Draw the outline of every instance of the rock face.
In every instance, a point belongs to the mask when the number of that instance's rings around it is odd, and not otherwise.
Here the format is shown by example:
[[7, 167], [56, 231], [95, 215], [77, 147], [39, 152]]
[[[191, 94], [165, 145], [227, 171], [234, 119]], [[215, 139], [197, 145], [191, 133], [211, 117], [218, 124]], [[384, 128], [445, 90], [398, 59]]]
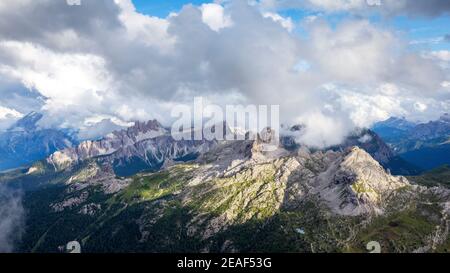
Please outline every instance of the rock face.
[[[296, 170], [300, 165], [295, 157], [274, 157], [274, 152], [262, 153], [257, 149], [258, 144], [256, 140], [251, 146], [242, 141], [224, 145], [230, 150], [237, 152], [231, 155], [232, 160], [216, 161], [198, 168], [192, 178], [187, 183], [188, 187], [181, 195], [184, 206], [196, 207], [196, 215], [189, 224], [189, 234], [195, 234], [199, 232], [202, 238], [208, 238], [232, 225], [242, 224], [252, 219], [263, 219], [273, 216], [283, 204], [287, 184], [292, 172]], [[198, 225], [205, 227], [199, 231]]]
[[[51, 251], [66, 241], [70, 235], [57, 233], [67, 225], [71, 227], [70, 238], [83, 240], [85, 250], [94, 252], [113, 251], [146, 251], [155, 252], [180, 251], [201, 252], [220, 251], [226, 252], [243, 251], [348, 251], [354, 248], [365, 251], [365, 245], [359, 245], [367, 239], [376, 240], [386, 237], [393, 250], [432, 251], [448, 240], [448, 205], [450, 201], [450, 191], [438, 187], [428, 188], [412, 184], [405, 177], [392, 175], [373, 157], [378, 157], [380, 161], [391, 156], [389, 148], [372, 131], [364, 130], [350, 137], [341, 146], [320, 150], [312, 150], [285, 140], [273, 146], [274, 131], [266, 129], [255, 140], [205, 141], [174, 140], [157, 121], [138, 123], [127, 130], [115, 132], [98, 141], [87, 141], [76, 147], [56, 152], [45, 161], [38, 162], [26, 172], [16, 172], [0, 177], [1, 182], [43, 184], [50, 188], [29, 196], [34, 200], [25, 200], [25, 204], [40, 204], [36, 207], [28, 207], [31, 226], [36, 223], [45, 226], [34, 229], [45, 234], [30, 234], [25, 241], [32, 243], [22, 249]], [[130, 171], [129, 175], [119, 175], [122, 170]], [[33, 238], [42, 238], [36, 243]]]
[[51, 129], [43, 129], [39, 128], [38, 123], [42, 116], [41, 114], [33, 112], [18, 121], [10, 128], [6, 132], [0, 133], [0, 154], [2, 155], [0, 159], [0, 171], [7, 169], [17, 168], [45, 158], [56, 151], [76, 145], [76, 140], [67, 133], [61, 130]]
[[345, 215], [357, 215], [370, 213], [383, 214], [383, 205], [393, 192], [401, 188], [409, 186], [407, 179], [403, 177], [395, 177], [385, 172], [382, 166], [376, 161], [366, 152], [359, 148], [355, 147], [332, 163], [326, 171], [318, 176], [317, 181], [318, 186], [314, 189], [329, 205], [331, 209], [337, 213]]
[[157, 137], [165, 134], [166, 130], [155, 120], [144, 123], [137, 122], [134, 126], [122, 131], [116, 131], [97, 141], [85, 141], [75, 147], [62, 150], [55, 153], [49, 157], [48, 162], [55, 166], [55, 168], [60, 169], [75, 163], [91, 158], [105, 155], [109, 155], [114, 153], [121, 149], [123, 150], [130, 146], [132, 146], [141, 141]]
[[[325, 149], [331, 149], [339, 151], [341, 150], [345, 150], [351, 147], [356, 146], [361, 148], [367, 152], [385, 168], [390, 170], [393, 174], [402, 175], [413, 175], [417, 174], [422, 170], [413, 164], [407, 162], [396, 154], [393, 150], [377, 133], [372, 130], [366, 129], [355, 129], [350, 135], [345, 138], [341, 144], [332, 147], [328, 147]], [[283, 148], [292, 151], [296, 151], [302, 146], [296, 142], [296, 138], [301, 135], [304, 128], [303, 126], [298, 125], [289, 128], [281, 137], [280, 141]], [[407, 121], [401, 120], [393, 120], [388, 124], [396, 124], [400, 123], [402, 127], [409, 128], [409, 124], [402, 124]], [[390, 126], [388, 131], [391, 132]]]
[[[358, 143], [382, 158], [390, 156], [389, 149], [372, 131], [362, 133], [369, 139], [360, 140], [361, 136], [350, 138], [340, 147], [341, 151], [310, 152], [305, 146], [293, 151], [284, 148], [282, 144], [277, 147], [272, 145], [270, 150], [266, 146], [272, 143], [273, 132], [269, 129], [255, 140], [214, 142], [198, 141], [174, 141], [157, 121], [151, 121], [147, 123], [139, 123], [127, 130], [112, 133], [103, 140], [84, 142], [77, 147], [63, 150], [52, 155], [47, 161], [58, 169], [62, 169], [87, 160], [94, 160], [79, 173], [73, 174], [67, 182], [79, 190], [87, 186], [102, 185], [105, 192], [112, 193], [119, 191], [130, 183], [114, 178], [118, 167], [129, 168], [134, 158], [140, 159], [146, 167], [155, 169], [166, 168], [183, 159], [196, 160], [192, 155], [200, 155], [196, 161], [200, 166], [186, 184], [193, 187], [183, 193], [184, 203], [189, 205], [192, 200], [204, 200], [199, 209], [211, 212], [229, 206], [223, 213], [217, 211], [217, 218], [207, 220], [211, 228], [204, 236], [210, 236], [222, 228], [256, 217], [272, 214], [282, 206], [291, 207], [308, 197], [315, 196], [325, 204], [335, 213], [343, 215], [383, 214], [383, 203], [392, 192], [409, 185], [405, 178], [392, 176], [366, 151], [350, 144]], [[207, 221], [199, 216], [196, 221]], [[242, 211], [252, 211], [247, 214]], [[213, 191], [214, 197], [210, 198]]]
[[[282, 208], [295, 210], [308, 200], [317, 200], [336, 215], [347, 216], [371, 216], [382, 215], [390, 197], [399, 189], [410, 186], [406, 178], [393, 176], [387, 173], [382, 166], [363, 150], [357, 147], [353, 147], [344, 152], [318, 152], [312, 153], [304, 147], [294, 154], [282, 149], [276, 151], [262, 152], [258, 147], [262, 143], [256, 141], [252, 142], [236, 142], [219, 145], [201, 158], [209, 158], [208, 164], [203, 160], [186, 183], [187, 187], [180, 194], [184, 206], [194, 208], [192, 221], [188, 225], [191, 236], [197, 235], [206, 239], [235, 225], [243, 224], [251, 220], [271, 218]], [[210, 153], [225, 156], [211, 159]]]
[[398, 130], [407, 131], [415, 127], [416, 123], [406, 120], [404, 117], [400, 118], [394, 117], [390, 117], [390, 118], [384, 121], [378, 122], [378, 123], [374, 125], [374, 129], [377, 130], [385, 128], [395, 129]]
[[85, 160], [94, 158], [103, 163], [111, 164], [117, 174], [127, 176], [132, 175], [142, 170], [157, 170], [165, 164], [171, 164], [172, 161], [182, 161], [195, 159], [201, 153], [207, 150], [216, 143], [212, 141], [190, 141], [186, 140], [176, 141], [169, 135], [169, 131], [162, 126], [158, 121], [154, 120], [144, 123], [138, 122], [133, 126], [125, 130], [116, 131], [97, 141], [86, 141], [75, 147], [62, 150], [55, 153], [48, 158], [47, 162], [53, 166], [57, 170], [61, 170], [79, 163]]
[[450, 136], [450, 119], [448, 114], [445, 114], [435, 121], [431, 121], [427, 123], [419, 124], [412, 130], [409, 131], [410, 135], [409, 134], [409, 139], [421, 141], [431, 141], [437, 139], [442, 139], [440, 138], [448, 139]]
[[394, 156], [394, 154], [390, 147], [374, 132], [370, 130], [362, 130], [350, 136], [338, 147], [345, 149], [355, 146], [358, 146], [370, 154], [377, 161], [382, 164], [387, 164]]
[[[358, 147], [321, 151], [311, 151], [303, 146], [295, 150], [286, 149], [281, 146], [274, 149], [263, 149], [271, 137], [254, 140], [228, 141], [212, 144], [170, 140], [167, 135], [160, 135], [129, 145], [120, 147], [110, 154], [83, 159], [80, 163], [46, 174], [46, 170], [38, 167], [16, 179], [36, 181], [46, 179], [65, 187], [57, 187], [55, 195], [45, 193], [39, 208], [28, 207], [31, 226], [34, 223], [44, 224], [38, 230], [45, 231], [44, 237], [40, 234], [30, 234], [26, 242], [32, 242], [28, 249], [50, 251], [65, 242], [68, 236], [59, 233], [68, 223], [71, 227], [70, 238], [84, 239], [84, 249], [89, 252], [118, 251], [154, 252], [185, 251], [221, 252], [278, 250], [311, 252], [348, 250], [349, 245], [364, 250], [366, 246], [359, 246], [364, 237], [380, 230], [394, 229], [387, 238], [404, 247], [404, 240], [390, 237], [399, 232], [404, 236], [413, 236], [414, 243], [406, 246], [408, 250], [430, 251], [447, 240], [447, 211], [450, 193], [439, 188], [429, 189], [410, 184], [405, 177], [391, 175], [367, 152]], [[140, 151], [151, 151], [155, 158], [164, 159], [164, 164], [158, 172], [143, 172], [128, 178], [117, 177], [112, 162], [114, 156], [139, 145], [145, 145]], [[191, 151], [194, 147], [200, 155], [196, 159], [175, 164], [172, 159]], [[104, 142], [93, 144], [93, 147], [115, 147]], [[369, 228], [387, 221], [387, 226]], [[285, 248], [276, 248], [281, 241]], [[440, 229], [438, 234], [434, 231], [437, 225]], [[37, 243], [31, 238], [42, 238]], [[418, 225], [406, 230], [412, 224]], [[133, 155], [139, 154], [131, 149]], [[90, 151], [90, 155], [99, 153]], [[133, 134], [126, 139], [133, 139]]]
[[110, 165], [106, 164], [99, 164], [95, 161], [91, 161], [88, 165], [73, 173], [64, 183], [69, 186], [68, 192], [79, 191], [91, 187], [95, 187], [99, 186], [104, 193], [109, 194], [118, 192], [126, 187], [130, 184], [131, 180], [129, 179], [116, 177], [116, 176]]

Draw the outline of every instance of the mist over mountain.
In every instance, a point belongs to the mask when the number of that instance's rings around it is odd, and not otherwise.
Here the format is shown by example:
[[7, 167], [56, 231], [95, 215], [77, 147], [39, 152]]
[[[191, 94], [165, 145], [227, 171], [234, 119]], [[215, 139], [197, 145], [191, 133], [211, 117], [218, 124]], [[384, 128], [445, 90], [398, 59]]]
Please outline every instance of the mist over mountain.
[[1, 183], [0, 184], [0, 253], [8, 252], [12, 252], [17, 249], [15, 248], [17, 243], [20, 242], [22, 236], [24, 232], [25, 216], [25, 212], [22, 203], [22, 194], [19, 192], [9, 188]]
[[[341, 146], [320, 150], [302, 145], [291, 146], [286, 138], [276, 150], [268, 151], [262, 149], [271, 136], [259, 137], [255, 140], [197, 142], [169, 139], [166, 129], [155, 120], [136, 124], [126, 130], [115, 132], [97, 141], [90, 141], [56, 152], [45, 160], [37, 162], [26, 171], [15, 171], [0, 175], [0, 182], [21, 187], [26, 190], [23, 203], [28, 212], [26, 220], [26, 232], [19, 245], [19, 251], [58, 252], [69, 240], [85, 238], [82, 249], [88, 252], [160, 252], [175, 251], [179, 252], [296, 251], [302, 252], [360, 250], [365, 248], [359, 239], [378, 231], [377, 223], [386, 223], [386, 228], [407, 237], [408, 241], [376, 234], [390, 252], [400, 248], [410, 251], [432, 251], [436, 245], [445, 247], [446, 233], [439, 233], [432, 243], [428, 238], [437, 225], [441, 231], [445, 230], [446, 204], [450, 197], [450, 191], [440, 188], [429, 189], [412, 183], [405, 177], [391, 175], [375, 158], [388, 164], [393, 154], [385, 143], [371, 130], [363, 130], [351, 136]], [[417, 226], [404, 224], [409, 221], [416, 221], [424, 229], [419, 233], [412, 232]], [[123, 169], [117, 168], [116, 162], [126, 163]], [[418, 201], [431, 205], [415, 207]], [[120, 177], [122, 170], [127, 170], [126, 177]], [[301, 126], [293, 126], [292, 131], [301, 130]]]
[[45, 129], [39, 127], [39, 122], [43, 117], [43, 115], [39, 113], [33, 112], [20, 119], [7, 130], [4, 132], [0, 132], [0, 171], [22, 167], [45, 158], [56, 151], [68, 147], [70, 147], [77, 143], [74, 137], [70, 135], [67, 131], [55, 129]]
[[[90, 159], [109, 165], [118, 176], [129, 176], [145, 170], [154, 171], [177, 162], [194, 160], [200, 155], [214, 148], [220, 141], [215, 140], [211, 141], [203, 140], [196, 141], [192, 140], [175, 141], [171, 135], [171, 132], [155, 119], [147, 122], [137, 122], [129, 128], [115, 131], [98, 140], [83, 141], [77, 146], [65, 148], [55, 152], [46, 159], [46, 163], [52, 166], [57, 170], [62, 170]], [[375, 132], [365, 129], [355, 131], [344, 140], [341, 144], [324, 148], [325, 151], [329, 149], [342, 150], [355, 146], [360, 147], [369, 153], [381, 164], [396, 174], [416, 174], [418, 169], [397, 158], [391, 149]], [[306, 126], [296, 125], [281, 133], [281, 148], [294, 151], [306, 145], [300, 142]], [[232, 131], [224, 124], [224, 135]], [[241, 134], [246, 135], [244, 127]], [[309, 147], [315, 149], [319, 148]]]
[[[82, 246], [85, 252], [165, 252], [169, 251], [186, 252], [296, 251], [303, 252], [328, 251], [360, 251], [366, 248], [360, 240], [372, 234], [385, 245], [385, 249], [394, 252], [401, 248], [408, 251], [433, 252], [439, 247], [447, 248], [446, 218], [449, 213], [445, 204], [450, 201], [450, 194], [442, 180], [446, 172], [437, 172], [409, 178], [393, 175], [395, 171], [412, 173], [416, 170], [400, 159], [387, 143], [371, 129], [356, 130], [339, 145], [325, 148], [309, 147], [296, 141], [305, 126], [299, 125], [287, 128], [275, 150], [266, 151], [264, 147], [273, 136], [273, 131], [267, 127], [255, 140], [209, 141], [174, 140], [167, 129], [156, 120], [150, 120], [109, 134], [98, 140], [84, 141], [78, 145], [60, 150], [24, 169], [11, 171], [0, 175], [0, 183], [24, 191], [23, 199], [11, 198], [11, 192], [1, 200], [10, 204], [8, 209], [3, 211], [4, 241], [9, 242], [6, 251], [39, 252], [60, 252], [66, 243], [75, 239], [83, 242]], [[20, 128], [33, 128], [35, 123], [20, 122]], [[393, 122], [404, 131], [406, 122]], [[391, 238], [390, 232], [398, 233], [400, 237]], [[379, 232], [380, 222], [387, 233]], [[19, 227], [24, 228], [25, 234], [18, 233]], [[424, 228], [419, 232], [413, 232], [418, 226]], [[28, 211], [24, 219], [23, 210]], [[429, 188], [421, 185], [435, 185]]]

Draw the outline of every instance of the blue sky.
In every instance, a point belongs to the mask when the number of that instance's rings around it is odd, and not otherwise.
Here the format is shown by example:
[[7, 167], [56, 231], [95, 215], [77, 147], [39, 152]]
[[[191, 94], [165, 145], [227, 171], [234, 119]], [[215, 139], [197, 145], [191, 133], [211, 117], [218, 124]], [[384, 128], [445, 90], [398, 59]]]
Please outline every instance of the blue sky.
[[199, 0], [193, 0], [189, 1], [181, 0], [132, 0], [138, 10], [143, 13], [148, 14], [153, 16], [164, 17], [173, 12], [180, 10], [182, 6], [191, 3], [195, 5], [200, 5], [203, 3], [208, 3], [213, 1]]
[[[447, 35], [450, 35], [450, 16], [441, 16], [436, 18], [420, 17], [413, 18], [404, 16], [399, 16], [392, 18], [385, 18], [381, 19], [380, 16], [373, 16], [369, 18], [372, 22], [385, 24], [388, 27], [398, 30], [401, 35], [405, 35], [411, 42], [411, 49], [416, 50], [450, 50], [450, 41], [443, 38]], [[179, 11], [183, 5], [189, 4], [200, 5], [204, 3], [210, 3], [214, 1], [202, 0], [132, 0], [139, 12], [150, 15], [164, 18], [172, 12]], [[293, 21], [297, 23], [307, 16], [321, 14], [317, 12], [306, 10], [298, 10], [289, 9], [278, 12], [283, 16], [292, 18]], [[347, 19], [351, 16], [347, 13], [341, 12], [341, 13], [325, 15], [325, 17], [332, 25], [336, 25], [343, 20]], [[297, 29], [300, 34], [304, 34], [301, 29]]]
[[412, 47], [425, 50], [446, 50], [450, 49], [450, 41], [443, 39], [445, 36], [450, 34], [450, 17], [446, 16], [443, 16], [435, 18], [415, 18], [413, 19], [402, 16], [394, 18], [392, 24], [394, 27], [404, 31], [413, 43]]

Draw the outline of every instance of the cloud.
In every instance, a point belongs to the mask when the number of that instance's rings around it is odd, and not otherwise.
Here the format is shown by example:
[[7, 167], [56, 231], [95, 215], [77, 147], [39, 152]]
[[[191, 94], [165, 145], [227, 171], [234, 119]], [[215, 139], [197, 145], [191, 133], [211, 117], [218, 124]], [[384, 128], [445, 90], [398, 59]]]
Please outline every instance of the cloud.
[[15, 245], [20, 238], [23, 232], [24, 216], [24, 210], [22, 206], [20, 194], [9, 189], [4, 185], [0, 185], [0, 253], [11, 252], [15, 251]]
[[446, 62], [450, 62], [450, 51], [448, 50], [442, 50], [438, 51], [433, 51], [428, 54], [429, 57], [436, 58], [438, 60]]
[[317, 147], [328, 147], [340, 143], [343, 139], [348, 134], [351, 129], [350, 123], [345, 116], [341, 117], [324, 114], [323, 112], [317, 111], [313, 111], [304, 114], [298, 118], [298, 122], [304, 125], [306, 129], [304, 133], [297, 137], [297, 141], [300, 143], [304, 143], [310, 146]]
[[16, 118], [20, 118], [24, 115], [14, 109], [12, 109], [0, 106], [0, 120]]
[[209, 4], [202, 4], [200, 8], [202, 12], [202, 19], [204, 23], [208, 25], [211, 29], [215, 31], [219, 31], [220, 29], [228, 27], [232, 25], [233, 23], [230, 17], [229, 16], [224, 14], [224, 7], [218, 4], [211, 3]]
[[[121, 8], [118, 12], [118, 16], [120, 23], [125, 27], [126, 32], [121, 34], [130, 40], [137, 43], [142, 43], [147, 46], [151, 47], [155, 47], [163, 51], [172, 47], [173, 43], [175, 42], [173, 38], [168, 35], [167, 30], [169, 24], [167, 20], [156, 17], [147, 16], [137, 12], [133, 4], [129, 1], [120, 1], [116, 0], [117, 5]], [[209, 19], [213, 20], [218, 17], [214, 23], [217, 24], [222, 23], [225, 27], [228, 22], [226, 17], [223, 16], [223, 10], [220, 10], [221, 6], [212, 4], [209, 5], [213, 5], [205, 7], [205, 12], [209, 12]]]
[[73, 53], [59, 53], [31, 43], [24, 43], [13, 41], [2, 41], [0, 44], [0, 52], [10, 60], [9, 64], [0, 66], [0, 72], [12, 78], [18, 78], [30, 89], [34, 88], [40, 92], [44, 97], [49, 98], [48, 103], [64, 107], [70, 104], [77, 103], [87, 97], [102, 96], [101, 92], [105, 92], [110, 82], [105, 67], [105, 60], [97, 55]]
[[[413, 107], [416, 101], [429, 105], [421, 114], [439, 116], [438, 111], [448, 109], [449, 93], [441, 83], [450, 81], [448, 71], [436, 60], [408, 50], [409, 44], [390, 29], [363, 19], [348, 19], [334, 26], [321, 19], [310, 20], [302, 27], [308, 35], [300, 36], [293, 29], [292, 20], [258, 5], [249, 5], [243, 1], [227, 1], [222, 4], [186, 5], [180, 11], [165, 18], [158, 18], [138, 13], [130, 0], [100, 1], [83, 1], [82, 7], [62, 5], [57, 1], [7, 1], [10, 8], [0, 5], [0, 85], [2, 81], [25, 87], [8, 93], [20, 94], [20, 98], [35, 98], [39, 103], [22, 105], [16, 100], [0, 101], [2, 106], [25, 113], [25, 109], [40, 107], [46, 114], [40, 126], [76, 127], [84, 137], [95, 137], [116, 128], [114, 120], [120, 123], [157, 118], [167, 125], [173, 120], [168, 114], [173, 105], [191, 103], [194, 96], [203, 96], [215, 104], [280, 104], [283, 123], [307, 123], [309, 131], [301, 141], [313, 145], [335, 145], [350, 131], [357, 126], [368, 126], [376, 120], [399, 113], [416, 116], [422, 108]], [[309, 2], [332, 9], [340, 8], [327, 1]], [[348, 9], [361, 2], [348, 0]], [[96, 127], [95, 133], [89, 134], [87, 129]], [[274, 7], [282, 2], [272, 1]]]
[[385, 3], [387, 11], [396, 14], [403, 14], [417, 16], [439, 16], [445, 14], [449, 14], [450, 10], [450, 1], [434, 0], [399, 0], [401, 1], [394, 0], [390, 0]]
[[263, 15], [266, 18], [270, 18], [276, 22], [280, 23], [280, 24], [290, 32], [293, 31], [294, 28], [294, 24], [291, 18], [286, 18], [276, 13], [270, 12], [264, 12]]
[[81, 6], [71, 6], [67, 5], [66, 1], [42, 0], [38, 2], [33, 0], [3, 0], [0, 6], [0, 36], [4, 40], [26, 41], [41, 44], [59, 50], [77, 50], [77, 47], [82, 45], [87, 48], [90, 44], [89, 38], [98, 35], [105, 35], [105, 30], [118, 28], [122, 26], [118, 16], [120, 8], [115, 1], [105, 1], [85, 0]]
[[133, 124], [127, 123], [117, 119], [118, 118], [110, 117], [111, 118], [105, 117], [100, 116], [98, 117], [85, 120], [85, 124], [80, 130], [78, 136], [80, 139], [85, 140], [99, 139], [105, 136], [105, 132], [111, 132], [119, 130], [124, 129], [133, 125]]
[[0, 132], [5, 130], [9, 128], [15, 122], [23, 116], [23, 114], [19, 112], [14, 109], [11, 109], [6, 107], [0, 106]]
[[394, 15], [399, 15], [418, 16], [433, 17], [445, 14], [449, 14], [450, 10], [450, 1], [434, 0], [349, 0], [307, 0], [303, 1], [291, 0], [261, 0], [259, 2], [262, 7], [268, 9], [288, 9], [293, 8], [310, 9], [318, 11], [333, 12], [350, 12], [362, 14], [366, 14], [372, 12], [379, 12], [385, 15], [393, 16]]

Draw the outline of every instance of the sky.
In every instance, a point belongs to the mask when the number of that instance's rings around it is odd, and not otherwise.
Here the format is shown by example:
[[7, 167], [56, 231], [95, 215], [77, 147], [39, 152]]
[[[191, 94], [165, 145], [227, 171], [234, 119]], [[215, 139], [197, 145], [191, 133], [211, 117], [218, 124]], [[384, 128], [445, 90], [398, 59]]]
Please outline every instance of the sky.
[[283, 124], [306, 124], [306, 133], [298, 140], [312, 146], [335, 145], [356, 128], [369, 127], [375, 122], [394, 116], [403, 116], [414, 121], [425, 121], [438, 118], [450, 108], [450, 1], [437, 0], [218, 0], [214, 1], [118, 0], [81, 0], [81, 6], [68, 6], [65, 0], [1, 0], [0, 5], [0, 130], [4, 130], [18, 119], [32, 111], [44, 113], [40, 127], [70, 128], [79, 131], [81, 137], [98, 137], [119, 126], [125, 127], [137, 120], [157, 119], [167, 126], [171, 123], [170, 111], [177, 104], [191, 105], [195, 96], [202, 96], [209, 102], [219, 104], [279, 104]]
[[[419, 15], [409, 16], [402, 15], [393, 17], [385, 21], [389, 25], [401, 31], [416, 45], [419, 50], [427, 47], [434, 50], [450, 50], [450, 40], [441, 39], [449, 34], [450, 18], [447, 13], [440, 16], [417, 16]], [[175, 0], [170, 1], [136, 0], [132, 0], [138, 12], [152, 16], [157, 16], [163, 18], [180, 10], [184, 5], [189, 4], [200, 5], [208, 3], [214, 3], [214, 1], [200, 0], [195, 1]], [[278, 12], [283, 16], [288, 17], [295, 21], [300, 22], [308, 16], [320, 15], [322, 11], [315, 9], [311, 10], [303, 9], [281, 8]], [[348, 18], [351, 14], [346, 11], [341, 11], [333, 14], [327, 14], [327, 20], [334, 24]], [[380, 23], [381, 20], [379, 14], [373, 14], [367, 18], [373, 23]]]
[[214, 1], [198, 0], [189, 1], [181, 0], [169, 0], [171, 1], [163, 0], [158, 1], [152, 0], [134, 0], [132, 1], [136, 8], [138, 12], [152, 16], [157, 16], [161, 18], [165, 18], [171, 13], [175, 13], [179, 11], [184, 5], [189, 4], [197, 5], [198, 6], [206, 3], [210, 3]]

